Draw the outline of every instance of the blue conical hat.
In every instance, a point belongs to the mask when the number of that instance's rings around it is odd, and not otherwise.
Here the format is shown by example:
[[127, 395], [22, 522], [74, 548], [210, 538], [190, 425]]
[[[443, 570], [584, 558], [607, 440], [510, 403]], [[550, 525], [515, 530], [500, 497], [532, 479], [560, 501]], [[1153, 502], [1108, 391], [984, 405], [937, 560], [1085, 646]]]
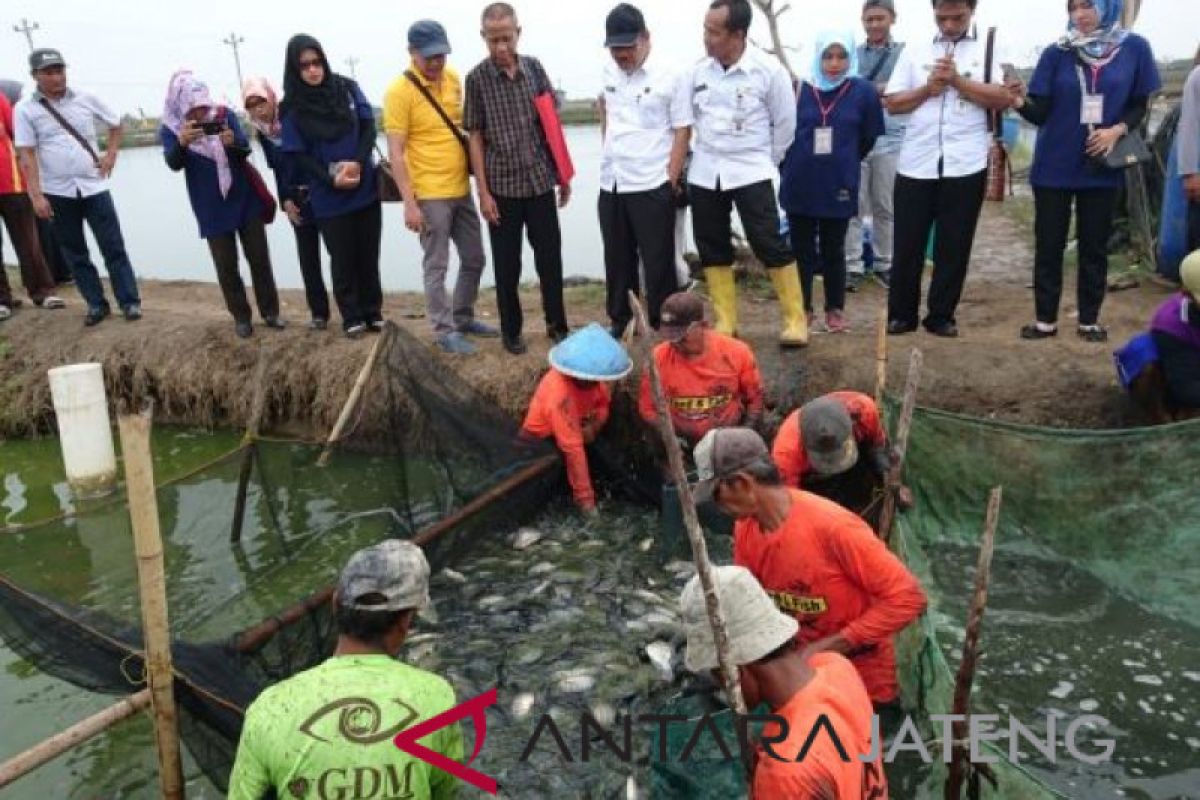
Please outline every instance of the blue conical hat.
[[563, 374], [582, 380], [597, 381], [616, 381], [625, 377], [632, 370], [632, 362], [624, 347], [611, 336], [603, 327], [593, 322], [569, 336], [549, 351], [549, 364]]

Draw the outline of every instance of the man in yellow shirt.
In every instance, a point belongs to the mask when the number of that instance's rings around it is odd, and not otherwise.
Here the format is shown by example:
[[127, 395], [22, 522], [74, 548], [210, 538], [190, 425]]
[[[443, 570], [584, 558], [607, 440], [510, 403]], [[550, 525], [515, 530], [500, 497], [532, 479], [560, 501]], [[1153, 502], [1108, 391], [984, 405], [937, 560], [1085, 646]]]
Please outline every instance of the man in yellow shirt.
[[[480, 220], [470, 189], [466, 137], [461, 128], [463, 91], [458, 73], [445, 62], [451, 50], [444, 27], [433, 19], [415, 22], [408, 31], [411, 67], [391, 84], [384, 99], [384, 122], [393, 176], [403, 197], [406, 228], [418, 234], [424, 252], [423, 269], [427, 311], [437, 344], [446, 352], [469, 354], [477, 351], [465, 336], [497, 337], [500, 332], [474, 318], [474, 306], [485, 261]], [[460, 265], [452, 297], [447, 295], [445, 284], [451, 241], [459, 254]]]

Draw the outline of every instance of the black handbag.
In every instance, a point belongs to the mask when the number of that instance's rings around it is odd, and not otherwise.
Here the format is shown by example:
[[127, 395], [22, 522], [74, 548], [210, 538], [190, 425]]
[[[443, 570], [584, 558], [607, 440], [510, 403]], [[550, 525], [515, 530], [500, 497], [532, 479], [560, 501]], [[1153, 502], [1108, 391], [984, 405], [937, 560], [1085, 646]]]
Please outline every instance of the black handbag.
[[1120, 137], [1107, 155], [1093, 159], [1097, 164], [1109, 169], [1122, 170], [1142, 164], [1148, 164], [1152, 159], [1152, 154], [1142, 137], [1134, 132], [1128, 132]]

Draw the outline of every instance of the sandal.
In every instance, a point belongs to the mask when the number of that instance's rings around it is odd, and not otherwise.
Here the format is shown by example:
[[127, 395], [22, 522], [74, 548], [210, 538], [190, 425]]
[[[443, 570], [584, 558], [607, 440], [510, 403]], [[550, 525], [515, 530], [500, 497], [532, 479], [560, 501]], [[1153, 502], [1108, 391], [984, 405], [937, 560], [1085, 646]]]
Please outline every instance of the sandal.
[[1055, 337], [1057, 336], [1058, 331], [1056, 326], [1048, 329], [1038, 323], [1024, 325], [1020, 330], [1020, 338], [1027, 340], [1037, 340]]
[[1108, 333], [1106, 329], [1099, 325], [1080, 325], [1077, 329], [1077, 334], [1079, 338], [1085, 341], [1095, 343], [1102, 343], [1108, 341]]

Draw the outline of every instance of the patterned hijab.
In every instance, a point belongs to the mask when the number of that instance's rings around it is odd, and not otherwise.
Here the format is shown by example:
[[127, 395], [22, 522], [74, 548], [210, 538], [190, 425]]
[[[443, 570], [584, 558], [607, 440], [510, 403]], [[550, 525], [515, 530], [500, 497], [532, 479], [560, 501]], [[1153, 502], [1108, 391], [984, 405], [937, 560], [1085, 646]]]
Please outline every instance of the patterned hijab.
[[1100, 23], [1096, 30], [1087, 35], [1082, 34], [1075, 25], [1073, 21], [1069, 22], [1067, 35], [1060, 39], [1058, 46], [1065, 50], [1074, 50], [1080, 59], [1086, 63], [1094, 65], [1106, 63], [1122, 45], [1129, 33], [1121, 24], [1124, 0], [1090, 0], [1100, 16]]
[[[847, 30], [840, 31], [824, 31], [817, 36], [814, 50], [811, 82], [819, 89], [823, 91], [831, 91], [839, 88], [850, 78], [857, 75], [859, 70], [857, 48], [855, 44], [853, 34]], [[823, 57], [827, 50], [834, 45], [839, 45], [847, 52], [849, 60], [847, 69], [841, 76], [835, 79], [829, 77], [824, 73], [822, 65]]]
[[281, 126], [279, 118], [279, 106], [277, 93], [265, 77], [253, 77], [246, 79], [242, 87], [243, 106], [248, 108], [250, 98], [259, 98], [265, 101], [270, 110], [270, 121], [265, 123], [258, 121], [254, 115], [249, 115], [250, 122], [263, 136], [273, 141], [278, 142], [281, 136]]
[[[162, 124], [178, 136], [186, 120], [188, 113], [195, 109], [205, 108], [204, 122], [224, 118], [225, 109], [213, 102], [207, 85], [194, 77], [190, 70], [182, 69], [174, 73], [170, 81], [162, 115]], [[232, 184], [232, 174], [225, 149], [218, 136], [204, 135], [189, 145], [189, 150], [214, 162], [217, 167], [219, 187], [222, 197], [227, 197]]]

